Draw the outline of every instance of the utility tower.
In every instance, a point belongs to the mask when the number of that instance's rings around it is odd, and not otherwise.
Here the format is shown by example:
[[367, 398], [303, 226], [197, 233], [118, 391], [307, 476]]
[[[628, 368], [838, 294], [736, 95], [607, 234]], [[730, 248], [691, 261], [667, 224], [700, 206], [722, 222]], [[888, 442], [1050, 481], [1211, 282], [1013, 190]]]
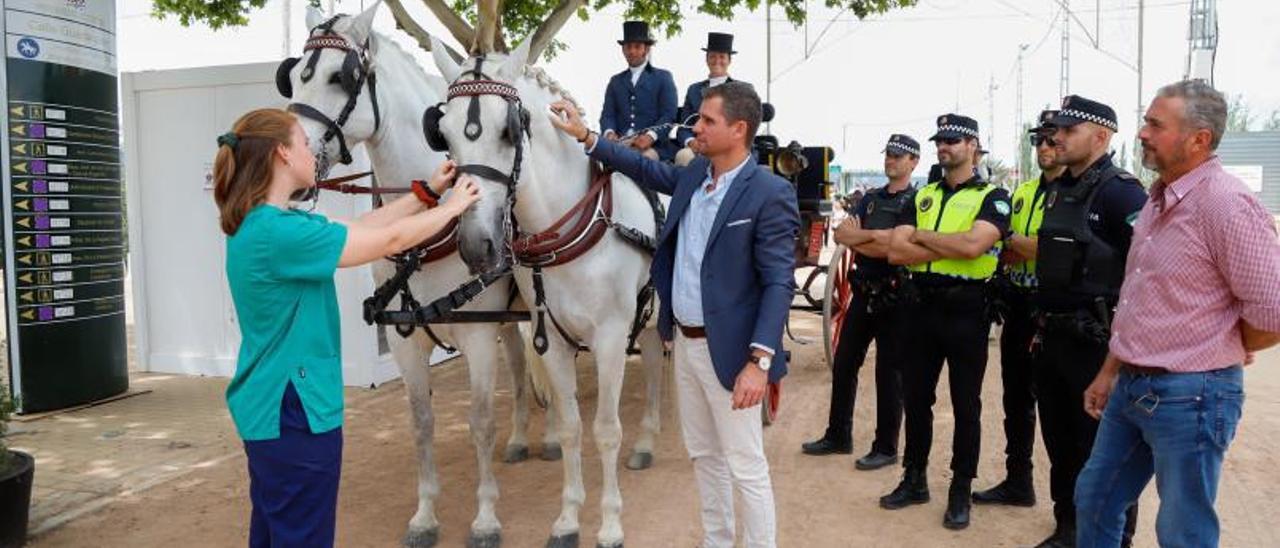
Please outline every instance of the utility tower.
[[1216, 8], [1216, 0], [1192, 0], [1190, 7], [1190, 18], [1188, 38], [1188, 52], [1186, 65], [1185, 78], [1203, 80], [1209, 84], [1213, 85], [1213, 70], [1218, 40], [1218, 28]]
[[1069, 94], [1070, 58], [1070, 33], [1071, 19], [1070, 4], [1069, 0], [1063, 0], [1061, 3], [1063, 8], [1060, 22], [1061, 30], [1061, 49], [1060, 72], [1060, 91], [1059, 96], [1064, 97]]

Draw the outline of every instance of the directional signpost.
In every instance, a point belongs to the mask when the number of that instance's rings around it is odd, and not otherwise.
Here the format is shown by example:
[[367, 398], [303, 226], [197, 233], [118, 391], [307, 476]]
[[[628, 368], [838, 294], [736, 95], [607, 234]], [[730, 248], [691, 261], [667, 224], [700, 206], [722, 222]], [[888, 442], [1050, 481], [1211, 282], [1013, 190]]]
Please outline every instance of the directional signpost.
[[0, 168], [3, 173], [4, 275], [9, 361], [8, 382], [24, 413], [62, 408], [122, 393], [128, 386], [124, 291], [125, 226], [121, 174], [114, 1], [84, 0], [4, 0], [2, 20], [7, 55], [0, 76], [4, 91], [3, 131]]

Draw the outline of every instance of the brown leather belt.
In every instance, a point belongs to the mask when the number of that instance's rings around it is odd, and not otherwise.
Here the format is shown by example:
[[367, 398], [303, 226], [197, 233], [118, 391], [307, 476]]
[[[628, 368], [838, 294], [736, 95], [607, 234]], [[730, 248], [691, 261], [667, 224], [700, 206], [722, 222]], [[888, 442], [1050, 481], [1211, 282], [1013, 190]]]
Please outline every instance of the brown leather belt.
[[1121, 370], [1133, 375], [1138, 376], [1156, 376], [1165, 375], [1171, 373], [1169, 370], [1163, 368], [1139, 366], [1137, 365], [1126, 363], [1121, 364]]
[[695, 327], [687, 326], [677, 323], [677, 326], [684, 337], [691, 339], [703, 339], [707, 337], [706, 331], [705, 327], [699, 326]]

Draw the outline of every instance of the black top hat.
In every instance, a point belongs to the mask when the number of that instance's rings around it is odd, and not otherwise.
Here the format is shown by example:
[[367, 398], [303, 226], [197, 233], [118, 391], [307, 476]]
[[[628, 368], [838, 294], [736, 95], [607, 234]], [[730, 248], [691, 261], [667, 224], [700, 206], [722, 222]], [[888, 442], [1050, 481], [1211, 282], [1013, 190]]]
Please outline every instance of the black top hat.
[[619, 40], [618, 44], [622, 44], [634, 42], [644, 43], [650, 45], [654, 44], [655, 41], [650, 34], [649, 23], [642, 21], [625, 21], [623, 24], [623, 39]]
[[1058, 110], [1045, 110], [1040, 113], [1038, 120], [1039, 124], [1030, 128], [1027, 133], [1037, 133], [1053, 128], [1051, 121], [1057, 116], [1059, 112]]
[[733, 50], [733, 35], [727, 33], [709, 32], [707, 46], [702, 50], [706, 52], [716, 52], [732, 54], [738, 53]]
[[883, 152], [907, 153], [919, 157], [920, 155], [920, 146], [918, 142], [909, 136], [901, 134], [894, 134], [890, 136]]
[[1091, 122], [1114, 131], [1118, 131], [1118, 125], [1116, 113], [1110, 106], [1075, 95], [1070, 95], [1063, 98], [1061, 109], [1049, 124], [1055, 127], [1069, 127], [1084, 122]]
[[938, 117], [937, 122], [937, 133], [929, 138], [932, 142], [940, 139], [957, 138], [972, 138], [976, 139], [980, 137], [978, 122], [975, 120], [966, 116], [955, 114], [946, 114]]

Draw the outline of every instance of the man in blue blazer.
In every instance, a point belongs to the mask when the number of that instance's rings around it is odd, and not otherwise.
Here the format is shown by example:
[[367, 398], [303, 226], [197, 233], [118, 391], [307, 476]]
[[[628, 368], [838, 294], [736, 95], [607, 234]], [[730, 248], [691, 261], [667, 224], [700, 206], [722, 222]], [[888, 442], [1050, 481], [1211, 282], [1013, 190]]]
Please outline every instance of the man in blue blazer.
[[794, 292], [794, 248], [800, 222], [795, 191], [791, 184], [759, 166], [749, 147], [762, 118], [761, 99], [748, 84], [732, 83], [714, 87], [706, 93], [694, 131], [702, 156], [683, 169], [646, 158], [634, 151], [597, 137], [582, 122], [575, 108], [563, 102], [553, 105], [552, 123], [584, 144], [589, 154], [650, 189], [672, 196], [669, 214], [660, 232], [651, 271], [662, 302], [658, 327], [664, 340], [673, 341], [682, 434], [694, 466], [700, 494], [705, 547], [734, 547], [734, 486], [743, 500], [744, 544], [750, 547], [776, 546], [776, 522], [759, 409], [768, 381], [778, 381], [786, 372], [785, 360], [776, 358]]
[[[706, 64], [708, 68], [708, 78], [689, 85], [677, 119], [682, 125], [693, 115], [699, 114], [704, 89], [728, 82], [738, 81], [729, 76], [728, 71], [733, 55], [737, 53], [733, 48], [733, 34], [710, 32], [708, 36], [708, 44], [703, 50], [706, 54]], [[674, 162], [681, 166], [688, 164], [697, 152], [694, 148], [696, 142], [692, 128], [681, 127], [677, 130], [675, 146], [677, 151]]]
[[624, 38], [618, 41], [629, 67], [611, 78], [607, 87], [600, 119], [601, 135], [612, 141], [634, 136], [630, 143], [634, 149], [669, 162], [676, 152], [669, 138], [671, 125], [659, 130], [646, 130], [654, 126], [675, 123], [678, 109], [677, 89], [672, 75], [669, 71], [653, 67], [649, 59], [654, 40], [649, 33], [648, 24], [642, 21], [626, 21], [624, 25]]

